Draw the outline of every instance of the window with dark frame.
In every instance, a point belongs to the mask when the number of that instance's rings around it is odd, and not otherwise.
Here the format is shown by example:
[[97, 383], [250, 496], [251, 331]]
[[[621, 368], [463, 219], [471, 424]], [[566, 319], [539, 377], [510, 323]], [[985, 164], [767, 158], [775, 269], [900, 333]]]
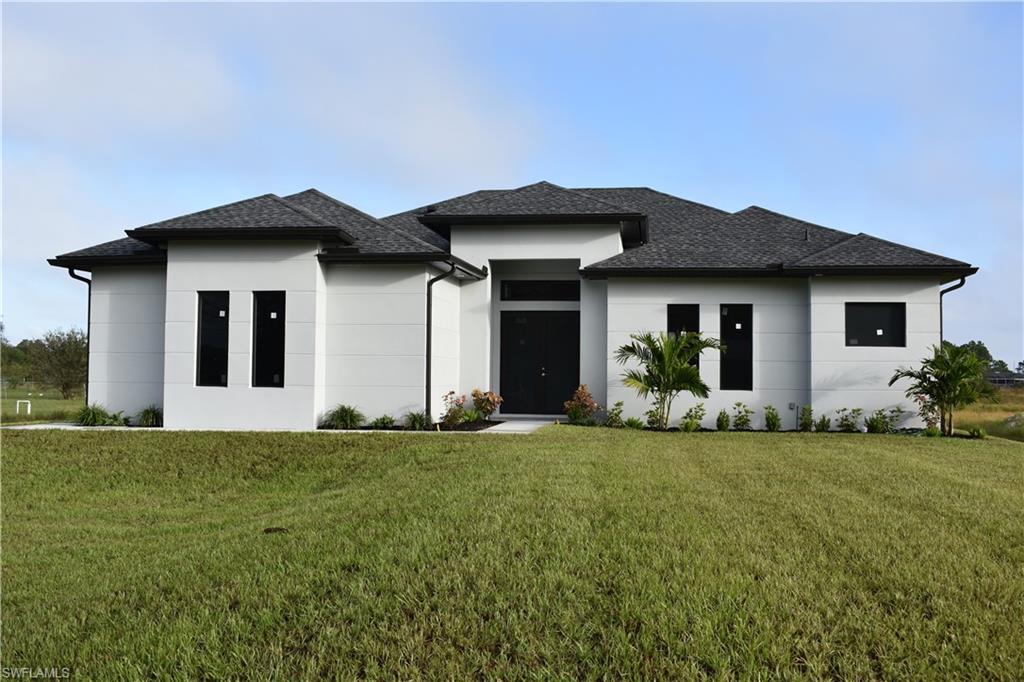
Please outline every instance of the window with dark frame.
[[501, 285], [501, 293], [500, 297], [502, 301], [580, 301], [580, 280], [502, 280]]
[[906, 304], [902, 302], [846, 302], [845, 307], [845, 332], [846, 346], [891, 347], [906, 347]]
[[721, 304], [720, 309], [720, 337], [725, 349], [721, 355], [720, 366], [720, 389], [725, 390], [752, 390], [752, 304]]
[[[670, 334], [699, 333], [699, 304], [667, 304], [667, 324], [666, 331]], [[690, 360], [690, 364], [699, 368], [699, 354]]]
[[196, 385], [201, 386], [211, 386], [224, 387], [228, 385], [228, 337], [229, 315], [229, 291], [199, 291], [198, 302], [197, 364]]
[[253, 295], [253, 337], [252, 386], [257, 387], [284, 387], [285, 338], [285, 291], [255, 291]]

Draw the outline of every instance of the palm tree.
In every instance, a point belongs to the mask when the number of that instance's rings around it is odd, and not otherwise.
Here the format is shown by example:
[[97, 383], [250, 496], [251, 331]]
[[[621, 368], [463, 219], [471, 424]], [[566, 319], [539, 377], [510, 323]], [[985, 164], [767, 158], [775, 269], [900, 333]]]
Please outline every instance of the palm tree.
[[631, 335], [632, 343], [621, 346], [615, 353], [615, 360], [622, 365], [634, 359], [641, 367], [624, 371], [624, 384], [633, 388], [645, 399], [652, 394], [654, 399], [653, 417], [658, 429], [667, 430], [672, 402], [681, 392], [689, 392], [698, 397], [705, 398], [709, 395], [709, 388], [701, 379], [699, 369], [692, 361], [707, 349], [724, 349], [718, 340], [704, 337], [697, 333], [673, 334], [644, 332], [646, 333]]
[[994, 397], [996, 392], [984, 378], [987, 367], [969, 348], [947, 344], [933, 347], [933, 356], [922, 360], [920, 369], [900, 368], [889, 381], [890, 386], [902, 379], [909, 379], [911, 384], [906, 391], [906, 396], [917, 399], [923, 404], [939, 411], [942, 435], [953, 435], [953, 411], [974, 403], [982, 397]]

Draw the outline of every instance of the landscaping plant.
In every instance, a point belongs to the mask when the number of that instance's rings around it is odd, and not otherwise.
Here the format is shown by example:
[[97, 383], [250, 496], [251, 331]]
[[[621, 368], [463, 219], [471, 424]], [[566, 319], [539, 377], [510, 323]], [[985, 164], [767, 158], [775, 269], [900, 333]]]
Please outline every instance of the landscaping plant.
[[83, 406], [78, 412], [75, 419], [76, 423], [83, 426], [127, 426], [130, 420], [120, 411], [112, 413], [99, 404], [94, 403], [91, 405]]
[[592, 396], [586, 384], [580, 384], [570, 399], [563, 404], [564, 412], [568, 418], [570, 424], [579, 425], [591, 425], [594, 423], [593, 416], [601, 408]]
[[877, 410], [865, 418], [865, 426], [868, 433], [880, 433], [882, 434], [893, 433], [904, 411], [901, 407], [896, 407], [887, 411], [882, 409]]
[[447, 427], [452, 427], [465, 421], [465, 412], [466, 396], [457, 394], [453, 389], [443, 396], [443, 400], [445, 411], [441, 418], [441, 423]]
[[638, 418], [634, 417], [629, 417], [624, 421], [624, 425], [627, 429], [642, 430], [645, 428], [644, 422]]
[[969, 435], [973, 438], [978, 439], [983, 439], [987, 437], [987, 434], [984, 428], [978, 427], [971, 427], [968, 431]]
[[336, 406], [326, 413], [320, 423], [320, 428], [325, 429], [341, 430], [350, 429], [357, 429], [365, 423], [365, 417], [358, 409], [353, 406], [341, 404]]
[[162, 427], [162, 410], [159, 406], [152, 404], [140, 411], [136, 418], [136, 423], [142, 427]]
[[823, 415], [815, 422], [814, 427], [815, 431], [820, 432], [826, 432], [830, 431], [831, 427], [831, 419], [827, 415]]
[[947, 436], [952, 436], [954, 427], [953, 418], [954, 411], [970, 405], [983, 397], [996, 397], [996, 391], [985, 379], [987, 365], [968, 347], [944, 343], [933, 348], [933, 356], [923, 359], [919, 368], [900, 368], [889, 381], [890, 386], [903, 379], [912, 382], [906, 390], [906, 395], [917, 400], [919, 405], [925, 405], [938, 411], [941, 432]]
[[680, 429], [685, 432], [697, 432], [701, 427], [702, 422], [706, 415], [706, 410], [703, 401], [689, 408], [686, 412], [680, 424]]
[[812, 430], [813, 422], [813, 410], [812, 406], [808, 404], [801, 407], [798, 420], [798, 427], [801, 432], [809, 432]]
[[859, 421], [863, 411], [861, 408], [848, 409], [846, 408], [841, 408], [836, 411], [837, 417], [837, 427], [839, 431], [846, 433], [853, 433], [859, 431]]
[[429, 430], [431, 423], [430, 417], [424, 412], [410, 412], [405, 415], [404, 420], [405, 429], [412, 431], [422, 431]]
[[636, 390], [641, 397], [653, 396], [654, 427], [660, 430], [667, 429], [673, 400], [681, 393], [688, 392], [700, 398], [708, 398], [709, 388], [701, 378], [699, 369], [690, 362], [707, 349], [723, 349], [718, 340], [705, 337], [697, 333], [673, 334], [660, 333], [656, 335], [648, 332], [631, 335], [632, 343], [621, 346], [615, 351], [615, 360], [622, 365], [635, 360], [639, 367], [627, 370], [623, 375], [624, 384]]
[[764, 407], [765, 427], [768, 432], [778, 432], [781, 427], [781, 419], [779, 413], [774, 406], [768, 405]]
[[391, 415], [383, 415], [369, 422], [368, 427], [372, 429], [385, 430], [390, 430], [395, 428], [396, 424], [396, 420]]
[[475, 408], [471, 408], [464, 410], [462, 417], [462, 423], [473, 423], [480, 422], [485, 420], [485, 416], [482, 412]]
[[718, 431], [728, 431], [730, 426], [730, 418], [726, 410], [723, 407], [718, 414], [716, 420], [716, 427]]
[[485, 391], [475, 388], [471, 394], [474, 409], [483, 415], [483, 419], [488, 419], [497, 409], [503, 401], [502, 397], [498, 394], [492, 391]]
[[734, 405], [733, 429], [737, 431], [747, 431], [751, 430], [751, 417], [754, 411], [750, 409], [743, 403], [738, 401]]
[[612, 428], [623, 428], [625, 425], [623, 421], [622, 414], [624, 406], [624, 401], [617, 401], [612, 407], [608, 409], [604, 424], [606, 426]]

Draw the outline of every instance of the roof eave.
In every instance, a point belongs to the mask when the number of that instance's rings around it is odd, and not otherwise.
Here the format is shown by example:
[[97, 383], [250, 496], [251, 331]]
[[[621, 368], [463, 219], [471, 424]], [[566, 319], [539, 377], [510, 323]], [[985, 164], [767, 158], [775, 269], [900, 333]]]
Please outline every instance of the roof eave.
[[487, 277], [488, 271], [486, 267], [477, 267], [459, 258], [446, 253], [438, 252], [392, 253], [362, 253], [350, 251], [333, 252], [328, 250], [318, 254], [318, 260], [323, 263], [380, 264], [405, 264], [414, 263], [455, 265], [457, 269], [474, 279], [483, 279]]
[[70, 257], [59, 256], [46, 260], [49, 265], [56, 267], [89, 271], [96, 266], [120, 266], [143, 265], [166, 264], [167, 260], [166, 252], [161, 254], [102, 256], [103, 255]]
[[340, 227], [277, 227], [275, 228], [145, 228], [126, 230], [126, 234], [130, 237], [151, 244], [157, 244], [176, 239], [182, 240], [269, 239], [276, 240], [285, 239], [307, 239], [331, 241], [350, 245], [354, 243], [354, 238]]
[[934, 266], [870, 266], [835, 268], [799, 268], [774, 266], [765, 268], [647, 268], [641, 267], [619, 268], [591, 267], [580, 269], [581, 276], [591, 279], [606, 279], [610, 277], [719, 277], [742, 276], [767, 277], [800, 277], [834, 275], [907, 276], [935, 276], [943, 278], [943, 282], [975, 274], [979, 268], [971, 266], [940, 267]]
[[528, 214], [458, 215], [429, 213], [418, 216], [419, 222], [427, 226], [460, 225], [525, 224], [548, 223], [590, 224], [601, 223], [616, 223], [626, 220], [640, 220], [646, 217], [643, 213], [630, 212], [624, 213], [562, 214]]

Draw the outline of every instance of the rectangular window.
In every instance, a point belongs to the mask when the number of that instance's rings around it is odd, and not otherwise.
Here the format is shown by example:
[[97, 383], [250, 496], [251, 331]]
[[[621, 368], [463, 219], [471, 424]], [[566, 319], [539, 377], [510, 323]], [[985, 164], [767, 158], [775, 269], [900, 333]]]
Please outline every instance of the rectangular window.
[[253, 352], [252, 385], [256, 387], [284, 387], [285, 336], [285, 291], [259, 291], [253, 293]]
[[904, 347], [906, 343], [906, 303], [845, 303], [845, 333], [847, 346], [875, 346]]
[[542, 300], [555, 301], [580, 301], [580, 284], [579, 280], [503, 280], [501, 284], [501, 301], [538, 301]]
[[720, 308], [720, 328], [721, 342], [726, 348], [721, 355], [720, 370], [720, 386], [722, 390], [752, 390], [752, 304], [723, 304]]
[[228, 386], [228, 334], [229, 312], [229, 291], [199, 291], [198, 295], [199, 315], [197, 349], [197, 373], [196, 382], [198, 386]]
[[[699, 305], [695, 304], [669, 304], [667, 307], [667, 330], [668, 334], [699, 333]], [[694, 366], [699, 366], [699, 355], [693, 358], [690, 364]]]

